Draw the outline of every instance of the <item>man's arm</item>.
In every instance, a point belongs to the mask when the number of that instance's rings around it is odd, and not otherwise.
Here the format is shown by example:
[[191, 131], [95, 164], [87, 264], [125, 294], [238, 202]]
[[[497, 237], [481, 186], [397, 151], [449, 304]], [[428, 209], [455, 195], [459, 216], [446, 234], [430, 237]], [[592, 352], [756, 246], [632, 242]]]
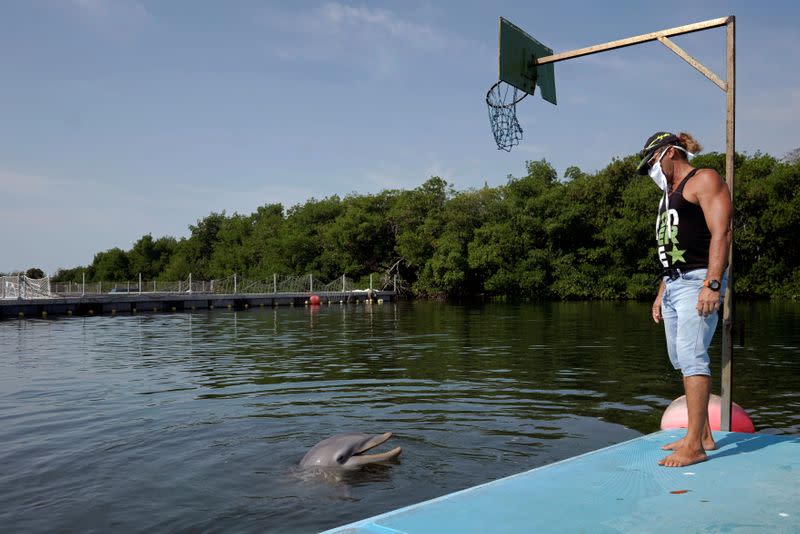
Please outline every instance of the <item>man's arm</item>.
[[[709, 259], [707, 279], [721, 280], [727, 266], [732, 234], [732, 204], [729, 189], [726, 183], [718, 173], [711, 169], [702, 169], [696, 174], [697, 196], [698, 202], [703, 211], [706, 223], [711, 234], [711, 239], [709, 247]], [[700, 294], [697, 307], [699, 314], [708, 315], [718, 307], [721, 294], [704, 287]]]
[[663, 295], [665, 287], [663, 278], [660, 283], [658, 292], [655, 300], [652, 307], [652, 317], [655, 323], [659, 323], [663, 317], [662, 314], [662, 307]]

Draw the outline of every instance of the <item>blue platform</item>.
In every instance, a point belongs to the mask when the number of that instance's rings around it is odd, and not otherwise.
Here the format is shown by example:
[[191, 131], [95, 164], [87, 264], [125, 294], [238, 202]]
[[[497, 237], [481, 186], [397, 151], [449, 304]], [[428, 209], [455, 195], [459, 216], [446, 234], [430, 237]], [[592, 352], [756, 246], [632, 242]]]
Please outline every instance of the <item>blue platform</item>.
[[666, 454], [659, 446], [684, 435], [684, 430], [659, 432], [586, 454], [380, 515], [328, 531], [332, 533], [373, 534], [447, 532], [492, 534], [502, 532], [771, 532], [800, 532], [800, 437], [714, 432], [719, 449], [710, 452], [708, 461], [683, 468], [664, 468], [656, 463]]

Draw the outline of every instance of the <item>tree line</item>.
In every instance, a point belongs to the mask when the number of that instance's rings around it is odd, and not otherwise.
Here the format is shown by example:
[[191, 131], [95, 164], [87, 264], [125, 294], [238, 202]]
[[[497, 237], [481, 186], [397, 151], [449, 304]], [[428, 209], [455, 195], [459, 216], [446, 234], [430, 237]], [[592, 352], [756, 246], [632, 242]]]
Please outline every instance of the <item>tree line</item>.
[[[192, 273], [196, 280], [229, 277], [233, 272], [245, 278], [271, 279], [273, 274], [310, 274], [327, 282], [344, 274], [357, 280], [376, 272], [397, 274], [416, 297], [453, 298], [480, 296], [543, 299], [642, 299], [654, 296], [659, 266], [655, 251], [654, 223], [659, 193], [649, 178], [635, 175], [636, 156], [614, 160], [597, 173], [587, 173], [570, 166], [561, 178], [546, 160], [527, 162], [524, 177], [509, 176], [505, 185], [457, 191], [443, 179], [434, 176], [415, 189], [312, 199], [287, 209], [279, 204], [265, 204], [249, 215], [213, 213], [189, 226], [189, 238], [143, 236], [127, 251], [116, 247], [96, 254], [91, 265], [57, 270], [52, 281], [112, 281], [135, 280], [140, 272], [145, 279], [180, 280]], [[735, 156], [734, 276], [736, 294], [751, 297], [798, 297], [800, 293], [800, 251], [793, 233], [800, 223], [800, 158], [795, 155], [782, 159], [758, 153]], [[725, 154], [712, 153], [695, 157], [693, 166], [713, 168], [724, 176]]]

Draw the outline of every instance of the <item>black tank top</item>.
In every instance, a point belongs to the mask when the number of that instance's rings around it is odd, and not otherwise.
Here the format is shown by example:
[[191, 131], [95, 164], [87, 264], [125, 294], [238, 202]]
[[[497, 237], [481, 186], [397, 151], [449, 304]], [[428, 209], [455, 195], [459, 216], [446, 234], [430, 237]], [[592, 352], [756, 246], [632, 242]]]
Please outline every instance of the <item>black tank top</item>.
[[[663, 268], [676, 268], [686, 271], [708, 267], [708, 258], [711, 236], [701, 207], [686, 200], [683, 195], [683, 190], [688, 180], [694, 176], [698, 169], [693, 169], [669, 196], [669, 220], [667, 219], [666, 206], [662, 198], [656, 225], [656, 235], [658, 259]], [[671, 237], [669, 233], [671, 228]]]

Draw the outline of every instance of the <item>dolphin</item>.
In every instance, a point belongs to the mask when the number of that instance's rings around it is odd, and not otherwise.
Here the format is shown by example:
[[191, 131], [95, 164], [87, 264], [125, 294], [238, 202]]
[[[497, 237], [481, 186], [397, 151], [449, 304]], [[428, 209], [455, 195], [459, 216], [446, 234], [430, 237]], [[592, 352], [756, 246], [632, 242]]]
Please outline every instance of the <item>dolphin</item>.
[[363, 454], [371, 449], [387, 441], [392, 436], [391, 432], [378, 435], [351, 432], [335, 435], [320, 442], [307, 452], [299, 464], [301, 468], [334, 468], [353, 469], [368, 464], [385, 461], [399, 456], [402, 450], [399, 446], [387, 452], [378, 454]]

